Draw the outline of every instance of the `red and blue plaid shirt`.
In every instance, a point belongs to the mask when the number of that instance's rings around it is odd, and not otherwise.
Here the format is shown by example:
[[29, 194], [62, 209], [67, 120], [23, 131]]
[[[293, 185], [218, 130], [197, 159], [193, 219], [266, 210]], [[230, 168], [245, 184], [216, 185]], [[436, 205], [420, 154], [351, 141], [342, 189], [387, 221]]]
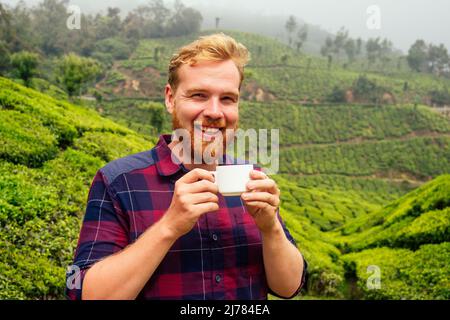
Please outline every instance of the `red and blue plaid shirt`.
[[[142, 299], [266, 299], [269, 292], [264, 270], [261, 235], [252, 218], [247, 212], [239, 196], [235, 197], [224, 197], [219, 194], [219, 211], [203, 214], [192, 230], [177, 240], [168, 252], [137, 298]], [[74, 259], [74, 265], [81, 270], [79, 274], [81, 286], [77, 289], [66, 288], [66, 294], [69, 299], [80, 299], [83, 279], [86, 272], [92, 265], [110, 255], [120, 251], [132, 243], [153, 224], [159, 220], [169, 207], [172, 199], [175, 182], [189, 171], [181, 164], [177, 164], [171, 161], [170, 135], [163, 135], [156, 146], [149, 151], [136, 154], [111, 162], [97, 172], [90, 189], [86, 210]], [[286, 237], [295, 244], [294, 240], [282, 222]], [[306, 272], [306, 261], [301, 283], [296, 295], [304, 283]], [[227, 155], [224, 162], [228, 164], [237, 163]]]

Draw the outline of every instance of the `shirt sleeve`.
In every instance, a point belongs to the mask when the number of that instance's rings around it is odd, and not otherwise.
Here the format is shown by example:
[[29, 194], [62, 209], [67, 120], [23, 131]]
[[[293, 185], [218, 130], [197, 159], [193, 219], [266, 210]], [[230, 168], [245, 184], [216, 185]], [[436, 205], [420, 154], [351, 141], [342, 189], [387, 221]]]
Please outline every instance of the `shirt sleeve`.
[[[303, 255], [302, 254], [303, 262], [303, 270], [302, 272], [300, 285], [294, 293], [294, 294], [289, 297], [284, 297], [279, 295], [274, 292], [269, 288], [269, 293], [279, 298], [286, 299], [291, 299], [298, 295], [305, 284], [307, 279], [307, 271], [308, 265]], [[279, 209], [277, 209], [277, 216], [283, 228], [286, 237], [296, 248], [297, 246], [296, 242], [285, 225], [279, 213]]]
[[[299, 294], [301, 290], [304, 286], [307, 280], [307, 271], [308, 265], [305, 259], [302, 254], [303, 262], [303, 270], [302, 272], [300, 285], [293, 295], [289, 297], [283, 297], [279, 295], [274, 292], [269, 288], [269, 293], [274, 296], [284, 299], [291, 299]], [[297, 246], [296, 242], [294, 239], [283, 221], [279, 212], [279, 207], [277, 210], [277, 217], [281, 224], [286, 237], [296, 248]], [[254, 165], [254, 169], [258, 171], [262, 171], [261, 167], [257, 166], [259, 165]]]
[[90, 267], [97, 262], [125, 248], [129, 243], [129, 226], [128, 219], [123, 213], [118, 202], [113, 195], [102, 172], [98, 171], [91, 185], [87, 203], [86, 210], [81, 229], [77, 247], [75, 253], [73, 265], [69, 267], [66, 276], [66, 287], [65, 289], [66, 297], [71, 300], [81, 300], [82, 287], [85, 274]]

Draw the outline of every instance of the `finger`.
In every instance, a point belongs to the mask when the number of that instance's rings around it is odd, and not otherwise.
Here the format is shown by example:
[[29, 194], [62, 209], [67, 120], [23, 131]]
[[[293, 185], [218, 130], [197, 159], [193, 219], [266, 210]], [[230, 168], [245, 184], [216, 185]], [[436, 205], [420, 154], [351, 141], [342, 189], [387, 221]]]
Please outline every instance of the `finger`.
[[247, 192], [242, 194], [242, 199], [247, 203], [253, 201], [259, 201], [264, 202], [272, 206], [276, 207], [280, 204], [279, 197], [267, 192]]
[[213, 202], [205, 202], [207, 203], [203, 203], [195, 205], [195, 209], [198, 214], [198, 216], [201, 216], [203, 214], [210, 212], [219, 210], [219, 206], [217, 203]]
[[187, 192], [192, 193], [210, 192], [216, 194], [218, 193], [218, 186], [214, 183], [208, 180], [202, 180], [189, 184], [185, 184], [183, 187]]
[[207, 180], [213, 182], [214, 182], [214, 178], [212, 172], [203, 169], [197, 168], [196, 168], [187, 173], [181, 178], [178, 180], [180, 181], [187, 184], [196, 182], [200, 180]]
[[256, 170], [252, 170], [250, 173], [250, 178], [254, 180], [259, 179], [267, 179], [268, 177], [264, 172]]
[[248, 201], [250, 202], [246, 202], [246, 203], [248, 206], [256, 208], [265, 210], [266, 208], [270, 206], [267, 202], [257, 201]]
[[262, 180], [252, 180], [247, 183], [246, 186], [248, 191], [256, 190], [265, 191], [269, 192], [273, 194], [278, 194], [279, 190], [275, 181], [271, 179], [264, 179]]
[[213, 193], [209, 192], [202, 192], [204, 193], [199, 193], [193, 194], [189, 196], [189, 202], [193, 204], [198, 204], [202, 203], [213, 202], [218, 203], [219, 201], [219, 199], [217, 195]]

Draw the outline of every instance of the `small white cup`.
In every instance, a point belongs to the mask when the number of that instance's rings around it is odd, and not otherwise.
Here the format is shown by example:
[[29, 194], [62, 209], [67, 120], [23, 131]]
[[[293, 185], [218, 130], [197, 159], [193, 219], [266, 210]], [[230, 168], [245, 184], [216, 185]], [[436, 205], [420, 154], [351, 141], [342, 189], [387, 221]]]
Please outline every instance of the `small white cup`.
[[252, 164], [246, 164], [244, 165], [229, 165], [217, 166], [215, 171], [211, 171], [215, 178], [215, 183], [218, 187], [220, 193], [224, 196], [239, 196], [243, 193], [247, 191], [246, 186], [247, 182], [250, 181], [250, 173], [254, 168]]

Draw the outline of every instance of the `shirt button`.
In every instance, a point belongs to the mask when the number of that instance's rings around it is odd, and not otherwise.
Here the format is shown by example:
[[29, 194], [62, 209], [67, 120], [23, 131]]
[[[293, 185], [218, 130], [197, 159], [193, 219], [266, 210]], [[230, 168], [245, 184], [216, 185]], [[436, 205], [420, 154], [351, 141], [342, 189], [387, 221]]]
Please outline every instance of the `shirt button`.
[[215, 234], [213, 234], [212, 237], [214, 241], [217, 241], [218, 240], [218, 236]]
[[216, 282], [219, 283], [220, 283], [221, 279], [221, 277], [218, 273], [215, 277]]

